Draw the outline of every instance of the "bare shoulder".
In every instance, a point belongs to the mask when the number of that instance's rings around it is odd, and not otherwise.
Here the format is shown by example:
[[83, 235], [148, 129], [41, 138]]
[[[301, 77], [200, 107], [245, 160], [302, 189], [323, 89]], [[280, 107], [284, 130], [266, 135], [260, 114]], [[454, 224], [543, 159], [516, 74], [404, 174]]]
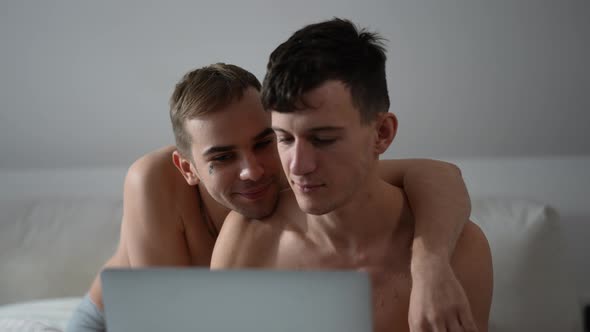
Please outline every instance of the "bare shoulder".
[[136, 160], [129, 168], [125, 178], [124, 187], [124, 199], [129, 203], [138, 204], [144, 207], [154, 206], [161, 210], [172, 210], [189, 200], [189, 206], [195, 205], [194, 200], [195, 188], [188, 185], [182, 176], [177, 170], [172, 161], [172, 154], [175, 149], [173, 146], [168, 146], [149, 153]]
[[281, 237], [286, 227], [286, 223], [281, 216], [281, 202], [272, 216], [262, 219], [250, 219], [234, 211], [230, 212], [225, 221], [215, 244], [211, 264], [211, 269], [238, 268], [251, 268], [268, 266], [272, 266], [276, 255]]
[[174, 166], [171, 161], [171, 152], [167, 153], [167, 147], [147, 154], [141, 157], [130, 166], [127, 172], [124, 182], [124, 222], [135, 224], [139, 223], [169, 220], [175, 209], [173, 205], [175, 200], [177, 184], [173, 174]]
[[211, 261], [211, 269], [239, 268], [247, 266], [251, 261], [249, 252], [255, 249], [255, 230], [256, 226], [252, 227], [254, 221], [247, 218], [239, 213], [232, 211], [227, 215], [215, 244]]
[[177, 176], [174, 164], [172, 162], [172, 152], [176, 149], [172, 146], [168, 146], [148, 153], [137, 159], [129, 168], [125, 180], [125, 187], [129, 186], [135, 189], [144, 188], [146, 189], [153, 186], [162, 186], [169, 187], [175, 184], [177, 180], [183, 178], [179, 175]]
[[[131, 266], [152, 265], [189, 265], [196, 260], [195, 253], [190, 253], [185, 234], [186, 228], [182, 218], [189, 217], [195, 219], [199, 214], [193, 211], [199, 209], [195, 201], [195, 188], [188, 185], [172, 163], [172, 153], [175, 147], [166, 147], [144, 155], [131, 165], [125, 178], [123, 204], [123, 220], [121, 234], [121, 247], [127, 251]], [[210, 248], [204, 258], [199, 260], [208, 263]]]
[[473, 315], [480, 331], [487, 331], [487, 326], [491, 306], [493, 287], [493, 272], [491, 251], [486, 237], [481, 228], [474, 223], [469, 221], [465, 226], [458, 240], [451, 262], [456, 275], [463, 287], [470, 302]]

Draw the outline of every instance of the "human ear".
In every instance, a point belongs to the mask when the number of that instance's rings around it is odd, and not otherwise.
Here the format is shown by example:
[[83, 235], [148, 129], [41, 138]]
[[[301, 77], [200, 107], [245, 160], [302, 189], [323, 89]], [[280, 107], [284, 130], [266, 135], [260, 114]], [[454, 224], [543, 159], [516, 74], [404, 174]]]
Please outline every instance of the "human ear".
[[375, 123], [376, 128], [375, 145], [375, 152], [379, 155], [385, 152], [388, 148], [394, 139], [397, 132], [398, 123], [397, 118], [393, 113], [388, 112], [384, 112], [377, 115], [377, 119]]
[[199, 179], [198, 174], [196, 170], [189, 159], [184, 157], [181, 153], [175, 150], [172, 154], [173, 162], [175, 166], [185, 179], [185, 181], [191, 186], [199, 184]]

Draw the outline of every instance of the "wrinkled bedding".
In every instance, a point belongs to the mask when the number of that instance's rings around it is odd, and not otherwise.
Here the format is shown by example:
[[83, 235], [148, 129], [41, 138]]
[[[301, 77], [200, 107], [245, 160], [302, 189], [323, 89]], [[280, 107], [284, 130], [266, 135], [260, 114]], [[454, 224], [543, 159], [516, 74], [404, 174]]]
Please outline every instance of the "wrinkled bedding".
[[75, 298], [65, 298], [42, 300], [0, 306], [0, 331], [5, 332], [12, 331], [17, 332], [48, 331], [64, 331], [71, 314], [82, 298], [73, 297]]

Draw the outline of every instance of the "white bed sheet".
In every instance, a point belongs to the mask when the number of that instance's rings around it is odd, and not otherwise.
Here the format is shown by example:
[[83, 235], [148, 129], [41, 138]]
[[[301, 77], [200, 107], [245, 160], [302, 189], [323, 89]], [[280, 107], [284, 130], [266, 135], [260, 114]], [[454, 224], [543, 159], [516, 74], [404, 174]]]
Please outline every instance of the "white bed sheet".
[[68, 298], [50, 299], [0, 306], [0, 331], [5, 332], [12, 331], [16, 332], [49, 331], [64, 331], [67, 323], [74, 309], [80, 302], [83, 298], [77, 297]]

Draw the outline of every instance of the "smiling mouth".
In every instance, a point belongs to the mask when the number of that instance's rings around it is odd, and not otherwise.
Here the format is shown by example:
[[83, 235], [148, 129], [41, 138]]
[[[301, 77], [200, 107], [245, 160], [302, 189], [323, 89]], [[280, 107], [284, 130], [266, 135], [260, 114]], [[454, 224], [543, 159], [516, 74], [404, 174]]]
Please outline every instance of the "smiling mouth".
[[270, 183], [247, 191], [239, 192], [237, 194], [243, 197], [251, 200], [255, 200], [261, 198], [267, 191], [270, 187]]

